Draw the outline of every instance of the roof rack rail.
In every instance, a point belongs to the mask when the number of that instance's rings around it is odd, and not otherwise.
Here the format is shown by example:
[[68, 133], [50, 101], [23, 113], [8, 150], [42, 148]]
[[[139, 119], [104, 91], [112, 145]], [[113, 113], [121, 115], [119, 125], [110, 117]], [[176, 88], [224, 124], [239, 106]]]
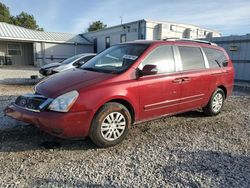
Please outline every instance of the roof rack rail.
[[161, 40], [168, 41], [176, 41], [191, 42], [201, 43], [217, 46], [217, 44], [215, 43], [203, 40], [193, 39], [181, 38], [175, 37], [171, 37], [173, 38], [165, 38]]

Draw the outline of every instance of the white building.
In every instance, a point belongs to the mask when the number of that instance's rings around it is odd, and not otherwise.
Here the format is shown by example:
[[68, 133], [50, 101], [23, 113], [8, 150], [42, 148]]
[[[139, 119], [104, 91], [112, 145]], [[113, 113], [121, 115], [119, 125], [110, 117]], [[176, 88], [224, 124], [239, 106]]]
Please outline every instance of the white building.
[[51, 62], [60, 61], [66, 58], [80, 53], [91, 52], [93, 51], [93, 44], [79, 35], [65, 33], [47, 32], [38, 31], [32, 30], [17, 26], [6, 23], [0, 22], [0, 64], [28, 65], [40, 66]]
[[143, 19], [136, 21], [127, 23], [111, 27], [96, 31], [84, 33], [83, 36], [93, 43], [94, 52], [99, 52], [108, 47], [115, 44], [122, 42], [137, 40], [143, 39], [148, 40], [160, 40], [160, 39], [176, 37], [181, 38], [205, 38], [218, 37], [221, 35], [219, 32], [207, 29], [192, 25], [167, 22], [162, 22]]

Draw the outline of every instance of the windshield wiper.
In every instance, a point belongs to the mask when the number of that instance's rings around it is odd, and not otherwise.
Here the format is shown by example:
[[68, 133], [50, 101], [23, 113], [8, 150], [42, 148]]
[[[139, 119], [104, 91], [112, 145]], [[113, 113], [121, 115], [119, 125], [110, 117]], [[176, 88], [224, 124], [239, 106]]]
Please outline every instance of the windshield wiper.
[[82, 69], [90, 71], [99, 72], [101, 72], [99, 70], [91, 67], [83, 67]]
[[117, 71], [113, 70], [100, 69], [96, 69], [91, 67], [82, 67], [81, 69], [87, 70], [90, 71], [98, 72], [110, 74], [117, 74]]

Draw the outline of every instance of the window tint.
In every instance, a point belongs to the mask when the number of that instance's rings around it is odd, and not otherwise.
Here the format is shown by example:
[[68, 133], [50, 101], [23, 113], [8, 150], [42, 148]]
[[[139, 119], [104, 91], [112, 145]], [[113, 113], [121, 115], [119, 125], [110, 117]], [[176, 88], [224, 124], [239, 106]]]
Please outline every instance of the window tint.
[[175, 67], [173, 51], [172, 46], [162, 46], [157, 48], [152, 52], [150, 53], [142, 63], [139, 68], [141, 69], [146, 65], [150, 64], [151, 65], [157, 65], [158, 72], [159, 74], [164, 73], [173, 72], [175, 71]]
[[89, 55], [87, 56], [86, 56], [82, 58], [74, 63], [73, 62], [73, 66], [81, 65], [85, 63], [89, 60], [95, 56], [93, 55]]
[[227, 61], [227, 59], [225, 55], [222, 51], [214, 49], [208, 48], [203, 48], [203, 50], [207, 58], [209, 65], [210, 68], [214, 68], [223, 67], [223, 65], [227, 65], [222, 63], [228, 62]]
[[82, 61], [86, 62], [96, 56], [94, 55], [91, 55], [87, 56], [82, 59]]
[[194, 47], [179, 46], [179, 49], [182, 62], [183, 70], [187, 70], [200, 69], [205, 68], [205, 64], [202, 52], [201, 52], [200, 48]]
[[78, 54], [78, 55], [73, 56], [66, 59], [61, 62], [61, 64], [69, 64], [78, 59], [82, 56], [82, 54]]

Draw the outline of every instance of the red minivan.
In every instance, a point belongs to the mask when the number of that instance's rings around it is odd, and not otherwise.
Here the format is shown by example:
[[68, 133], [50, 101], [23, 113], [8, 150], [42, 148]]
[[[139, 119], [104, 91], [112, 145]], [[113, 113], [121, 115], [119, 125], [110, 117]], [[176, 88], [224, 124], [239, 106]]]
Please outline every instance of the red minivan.
[[232, 92], [234, 81], [234, 69], [232, 63], [224, 49], [212, 43], [198, 40], [167, 39], [162, 41], [136, 41], [115, 45], [103, 51], [81, 67], [52, 76], [36, 85], [34, 94], [27, 94], [18, 97], [14, 103], [5, 108], [5, 114], [16, 119], [36, 125], [42, 130], [56, 136], [64, 138], [81, 138], [89, 136], [96, 145], [100, 147], [112, 146], [122, 141], [127, 134], [130, 126], [134, 124], [195, 109], [202, 108], [206, 115], [217, 115], [221, 111], [224, 101]]

